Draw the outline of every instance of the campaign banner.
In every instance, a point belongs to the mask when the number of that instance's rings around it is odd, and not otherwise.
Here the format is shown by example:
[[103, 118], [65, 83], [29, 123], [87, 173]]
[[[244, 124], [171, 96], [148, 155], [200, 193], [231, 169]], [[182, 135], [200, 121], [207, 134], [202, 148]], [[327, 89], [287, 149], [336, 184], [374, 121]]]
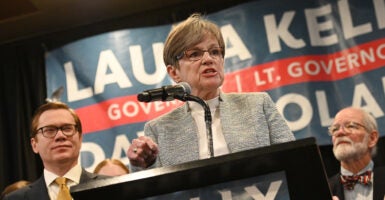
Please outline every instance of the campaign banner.
[[[315, 137], [319, 145], [331, 145], [331, 137], [326, 133], [337, 111], [346, 106], [357, 106], [368, 110], [377, 120], [380, 130], [385, 129], [384, 113], [385, 103], [384, 87], [385, 83], [385, 2], [381, 0], [306, 0], [260, 0], [239, 5], [205, 16], [220, 26], [226, 43], [224, 92], [248, 92], [265, 91], [271, 96], [280, 112], [297, 138]], [[167, 74], [163, 59], [163, 48], [164, 42], [173, 24], [168, 25], [118, 30], [75, 41], [46, 53], [47, 97], [60, 88], [65, 88], [60, 100], [76, 110], [82, 120], [84, 133], [81, 155], [81, 164], [91, 171], [96, 164], [105, 158], [117, 158], [128, 164], [126, 152], [132, 140], [143, 133], [144, 123], [170, 111], [185, 102], [173, 101], [145, 103], [137, 101], [137, 94], [145, 90], [174, 84]]]

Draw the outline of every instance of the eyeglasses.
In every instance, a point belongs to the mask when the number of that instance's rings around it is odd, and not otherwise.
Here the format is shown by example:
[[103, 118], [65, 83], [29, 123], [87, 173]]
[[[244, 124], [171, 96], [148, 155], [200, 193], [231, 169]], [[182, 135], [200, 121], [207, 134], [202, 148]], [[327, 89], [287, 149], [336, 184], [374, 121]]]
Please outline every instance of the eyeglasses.
[[207, 50], [195, 49], [186, 50], [177, 56], [176, 55], [176, 59], [179, 60], [183, 58], [185, 56], [188, 60], [193, 61], [201, 60], [205, 52], [208, 52], [211, 57], [215, 59], [222, 58], [223, 56], [223, 48], [219, 47], [214, 47]]
[[328, 133], [330, 136], [334, 136], [338, 130], [342, 127], [348, 133], [352, 133], [357, 130], [361, 127], [365, 129], [368, 129], [365, 126], [359, 123], [350, 121], [350, 122], [343, 123], [342, 126], [340, 124], [336, 124], [329, 127], [328, 129]]
[[39, 132], [42, 133], [43, 136], [47, 138], [54, 138], [60, 129], [64, 135], [68, 137], [71, 136], [73, 136], [76, 132], [76, 125], [69, 124], [61, 127], [51, 126], [47, 126], [39, 128], [37, 131], [39, 134]]

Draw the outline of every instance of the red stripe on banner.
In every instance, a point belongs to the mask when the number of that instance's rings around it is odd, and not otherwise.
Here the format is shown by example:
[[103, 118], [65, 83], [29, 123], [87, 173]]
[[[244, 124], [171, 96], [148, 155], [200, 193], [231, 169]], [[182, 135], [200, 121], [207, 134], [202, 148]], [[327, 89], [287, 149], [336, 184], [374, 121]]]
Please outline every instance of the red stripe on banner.
[[385, 66], [385, 38], [360, 45], [337, 53], [324, 55], [309, 55], [278, 60], [273, 62], [263, 64], [254, 66], [232, 73], [226, 74], [223, 90], [229, 92], [239, 92], [264, 91], [292, 84], [309, 82], [332, 81], [343, 79], [365, 72], [380, 68]]
[[[340, 52], [326, 55], [308, 55], [279, 60], [272, 62], [246, 68], [232, 73], [226, 74], [223, 90], [227, 92], [241, 92], [264, 91], [292, 84], [321, 81], [333, 81], [351, 77], [358, 74], [385, 66], [385, 39], [381, 39], [354, 47]], [[76, 110], [84, 125], [83, 133], [88, 133], [108, 129], [117, 126], [126, 124], [144, 122], [150, 120], [168, 112], [184, 103], [180, 101], [170, 101], [164, 102], [160, 101], [149, 103], [138, 102], [136, 95], [122, 97], [115, 98], [96, 104], [80, 108]]]
[[82, 121], [83, 129], [83, 133], [86, 134], [92, 132], [108, 129], [117, 126], [126, 124], [144, 122], [157, 117], [168, 112], [184, 103], [177, 100], [164, 102], [160, 101], [148, 103], [138, 102], [137, 99], [137, 95], [132, 95], [128, 96], [110, 99], [106, 101], [77, 109], [76, 108], [76, 112], [79, 116]]

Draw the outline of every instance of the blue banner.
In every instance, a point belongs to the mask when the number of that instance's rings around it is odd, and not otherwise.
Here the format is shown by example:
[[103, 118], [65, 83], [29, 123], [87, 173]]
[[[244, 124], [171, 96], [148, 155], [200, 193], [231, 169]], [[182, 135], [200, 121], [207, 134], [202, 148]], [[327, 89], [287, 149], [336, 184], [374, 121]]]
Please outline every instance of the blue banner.
[[[385, 129], [384, 113], [385, 57], [385, 4], [383, 0], [327, 0], [261, 0], [240, 5], [206, 16], [219, 25], [223, 34], [226, 44], [225, 70], [226, 76], [223, 88], [224, 92], [240, 92], [265, 91], [269, 93], [297, 138], [315, 137], [319, 145], [331, 144], [331, 139], [327, 133], [327, 128], [338, 110], [347, 106], [359, 106], [369, 111], [377, 120], [380, 130]], [[172, 84], [172, 80], [168, 77], [162, 56], [163, 44], [173, 25], [147, 27], [114, 31], [73, 42], [48, 53], [46, 58], [47, 92], [48, 96], [61, 87], [65, 88], [61, 100], [77, 111], [83, 123], [84, 134], [81, 158], [81, 164], [88, 169], [93, 169], [97, 163], [105, 158], [117, 158], [128, 164], [126, 153], [132, 139], [143, 133], [143, 127], [145, 122], [163, 114], [182, 104], [180, 101], [144, 103], [137, 101], [136, 96], [141, 91]]]

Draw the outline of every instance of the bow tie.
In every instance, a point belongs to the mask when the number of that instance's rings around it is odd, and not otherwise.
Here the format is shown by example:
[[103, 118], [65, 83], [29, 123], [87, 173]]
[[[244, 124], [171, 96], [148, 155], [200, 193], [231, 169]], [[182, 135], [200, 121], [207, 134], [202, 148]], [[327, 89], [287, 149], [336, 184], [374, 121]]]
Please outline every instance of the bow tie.
[[354, 189], [354, 185], [355, 187], [356, 183], [360, 183], [364, 185], [370, 185], [371, 183], [371, 177], [372, 173], [371, 171], [367, 171], [359, 175], [355, 175], [349, 176], [342, 175], [340, 176], [340, 180], [343, 185], [345, 189], [350, 190]]

